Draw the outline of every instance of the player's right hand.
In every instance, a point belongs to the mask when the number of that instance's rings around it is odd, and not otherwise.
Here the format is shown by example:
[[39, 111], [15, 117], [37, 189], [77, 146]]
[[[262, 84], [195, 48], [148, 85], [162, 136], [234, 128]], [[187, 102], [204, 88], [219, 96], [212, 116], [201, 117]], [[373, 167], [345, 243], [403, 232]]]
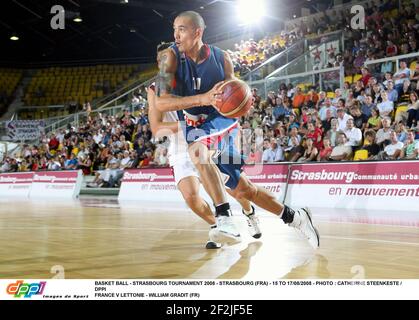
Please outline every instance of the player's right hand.
[[214, 87], [209, 91], [203, 94], [202, 93], [201, 101], [201, 105], [204, 106], [212, 105], [212, 106], [216, 107], [217, 102], [221, 102], [222, 101], [221, 96], [224, 92], [219, 88], [224, 84], [224, 80], [214, 85]]

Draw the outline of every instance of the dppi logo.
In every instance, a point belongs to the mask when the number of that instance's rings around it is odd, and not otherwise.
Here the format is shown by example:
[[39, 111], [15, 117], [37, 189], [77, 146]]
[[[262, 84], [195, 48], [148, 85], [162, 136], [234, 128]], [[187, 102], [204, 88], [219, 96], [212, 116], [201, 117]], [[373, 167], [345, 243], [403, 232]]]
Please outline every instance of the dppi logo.
[[8, 285], [7, 289], [6, 289], [8, 294], [13, 295], [18, 298], [24, 296], [24, 298], [31, 298], [33, 294], [34, 295], [41, 295], [43, 292], [45, 288], [46, 283], [45, 281], [37, 283], [23, 283], [23, 280], [19, 280], [15, 283], [12, 283]]

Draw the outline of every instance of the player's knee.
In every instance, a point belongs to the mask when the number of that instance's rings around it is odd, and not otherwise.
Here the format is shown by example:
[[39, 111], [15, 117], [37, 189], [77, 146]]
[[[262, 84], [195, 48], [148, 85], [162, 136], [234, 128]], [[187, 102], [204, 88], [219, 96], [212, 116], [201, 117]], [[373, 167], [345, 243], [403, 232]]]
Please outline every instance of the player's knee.
[[199, 194], [197, 193], [185, 193], [187, 194], [183, 194], [184, 199], [188, 206], [193, 210], [199, 207], [201, 203], [201, 198]]
[[246, 199], [250, 201], [253, 201], [257, 194], [257, 189], [254, 185], [248, 184], [244, 184], [242, 185], [238, 185], [238, 186], [235, 191], [237, 198], [242, 199]]

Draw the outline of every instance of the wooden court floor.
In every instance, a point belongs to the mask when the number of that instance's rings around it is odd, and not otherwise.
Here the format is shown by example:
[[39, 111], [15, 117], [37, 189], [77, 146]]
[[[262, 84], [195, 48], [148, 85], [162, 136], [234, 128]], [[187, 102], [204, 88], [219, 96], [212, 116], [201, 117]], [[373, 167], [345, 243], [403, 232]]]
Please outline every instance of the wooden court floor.
[[51, 201], [36, 202], [0, 200], [0, 278], [13, 279], [19, 278], [30, 279], [66, 278], [81, 279], [143, 278], [151, 279], [164, 278], [241, 279], [322, 278], [419, 278], [419, 213], [366, 212], [313, 209], [314, 218], [321, 234], [321, 248], [314, 252], [293, 229], [283, 224], [281, 220], [264, 212], [259, 213], [263, 235], [260, 240], [253, 239], [247, 233], [245, 220], [236, 209], [235, 219], [242, 232], [244, 242], [231, 246], [226, 246], [219, 250], [206, 250], [204, 246], [208, 233], [208, 227], [190, 212], [182, 207], [169, 204], [121, 204], [109, 198], [87, 198], [79, 200], [55, 203]]

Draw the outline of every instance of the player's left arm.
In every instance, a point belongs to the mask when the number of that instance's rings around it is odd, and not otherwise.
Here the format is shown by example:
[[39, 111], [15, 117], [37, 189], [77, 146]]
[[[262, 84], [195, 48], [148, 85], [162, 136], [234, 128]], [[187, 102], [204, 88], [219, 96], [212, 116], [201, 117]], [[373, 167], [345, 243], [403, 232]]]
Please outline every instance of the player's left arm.
[[150, 126], [152, 133], [154, 137], [159, 138], [173, 134], [178, 131], [178, 122], [163, 122], [163, 112], [157, 109], [155, 105], [155, 101], [156, 97], [154, 90], [150, 88], [147, 89], [147, 98], [149, 106], [149, 114], [148, 112], [149, 118]]
[[224, 55], [224, 66], [225, 80], [230, 80], [237, 79], [234, 74], [234, 68], [230, 55], [225, 51], [223, 51]]

